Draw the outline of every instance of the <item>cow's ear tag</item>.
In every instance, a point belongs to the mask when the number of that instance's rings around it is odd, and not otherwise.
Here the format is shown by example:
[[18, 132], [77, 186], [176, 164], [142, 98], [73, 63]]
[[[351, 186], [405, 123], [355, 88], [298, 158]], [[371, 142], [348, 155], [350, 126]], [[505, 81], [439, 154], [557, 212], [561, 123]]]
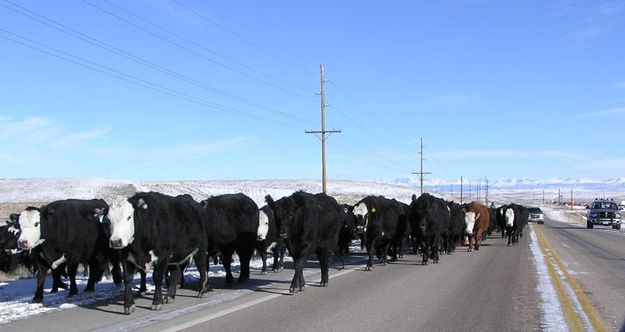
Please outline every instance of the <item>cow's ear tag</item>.
[[103, 215], [100, 215], [98, 218], [100, 223], [103, 224], [109, 223], [107, 222], [109, 221], [107, 217]]
[[372, 208], [371, 213], [375, 213], [376, 211], [376, 209], [374, 208]]

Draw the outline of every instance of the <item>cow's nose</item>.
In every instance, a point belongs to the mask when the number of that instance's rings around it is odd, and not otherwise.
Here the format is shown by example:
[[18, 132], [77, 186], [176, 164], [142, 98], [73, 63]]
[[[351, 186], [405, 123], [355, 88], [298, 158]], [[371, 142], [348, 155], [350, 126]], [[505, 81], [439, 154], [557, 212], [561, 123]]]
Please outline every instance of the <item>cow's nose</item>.
[[110, 239], [110, 247], [113, 248], [120, 248], [122, 245], [122, 240], [120, 239]]
[[19, 240], [18, 243], [18, 247], [22, 249], [24, 249], [28, 248], [28, 241], [26, 240]]

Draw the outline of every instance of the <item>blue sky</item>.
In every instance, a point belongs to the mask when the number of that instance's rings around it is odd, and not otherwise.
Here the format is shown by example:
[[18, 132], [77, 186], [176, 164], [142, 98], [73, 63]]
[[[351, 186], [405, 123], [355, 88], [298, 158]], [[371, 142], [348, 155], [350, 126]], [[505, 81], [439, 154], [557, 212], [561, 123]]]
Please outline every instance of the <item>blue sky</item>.
[[418, 169], [419, 136], [425, 140], [425, 168], [436, 178], [525, 178], [580, 177], [605, 178], [624, 176], [625, 116], [625, 1], [499, 1], [475, 0], [421, 1], [239, 1], [149, 0], [20, 1], [0, 1], [0, 177], [100, 177], [143, 180], [317, 178], [320, 174], [320, 141], [303, 131], [319, 129], [319, 63], [325, 64], [326, 80], [327, 128], [344, 131], [328, 138], [328, 176], [332, 179], [392, 179], [406, 177]]

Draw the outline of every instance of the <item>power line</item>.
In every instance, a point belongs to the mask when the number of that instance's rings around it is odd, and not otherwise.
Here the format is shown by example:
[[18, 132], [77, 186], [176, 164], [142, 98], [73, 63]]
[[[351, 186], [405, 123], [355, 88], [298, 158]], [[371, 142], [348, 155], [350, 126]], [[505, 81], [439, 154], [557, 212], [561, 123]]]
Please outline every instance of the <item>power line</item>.
[[[0, 37], [23, 46], [87, 69], [154, 91], [162, 93], [170, 96], [217, 110], [239, 116], [292, 128], [298, 128], [298, 127], [254, 114], [245, 112], [226, 106], [215, 103], [172, 89], [163, 86], [114, 69], [66, 52], [12, 32], [0, 27], [0, 31], [23, 40], [22, 41], [9, 37], [0, 35]], [[34, 47], [32, 44], [39, 45]], [[31, 43], [29, 44], [23, 41]]]
[[[283, 87], [274, 84], [265, 80], [253, 76], [216, 60], [210, 58], [205, 55], [169, 39], [151, 30], [141, 26], [121, 17], [110, 11], [87, 0], [81, 0], [86, 4], [108, 15], [133, 27], [151, 35], [176, 47], [186, 51], [205, 60], [261, 83], [299, 97], [305, 98], [310, 100], [312, 98]], [[172, 35], [179, 39], [191, 44], [201, 49], [237, 65], [265, 76], [269, 77], [274, 80], [292, 85], [294, 85], [272, 75], [265, 74], [253, 68], [214, 51], [208, 48], [203, 45], [161, 26], [107, 0], [102, 0], [111, 6], [156, 28]], [[295, 86], [299, 89], [306, 91], [306, 89], [298, 86]]]
[[257, 108], [262, 109], [268, 112], [298, 121], [308, 123], [316, 123], [287, 113], [257, 103], [240, 96], [235, 95], [192, 78], [162, 66], [146, 59], [123, 50], [92, 37], [35, 12], [14, 3], [9, 0], [4, 0], [19, 9], [12, 8], [2, 3], [0, 5], [19, 14], [27, 17], [47, 26], [90, 44], [127, 59], [145, 66], [162, 73], [193, 85]]
[[255, 43], [241, 35], [222, 25], [213, 20], [199, 12], [183, 4], [177, 0], [170, 0], [174, 3], [197, 16], [198, 17], [214, 25], [220, 29], [237, 38], [260, 50], [261, 50], [274, 57], [284, 62], [309, 74], [314, 74], [312, 71], [289, 60], [270, 50]]

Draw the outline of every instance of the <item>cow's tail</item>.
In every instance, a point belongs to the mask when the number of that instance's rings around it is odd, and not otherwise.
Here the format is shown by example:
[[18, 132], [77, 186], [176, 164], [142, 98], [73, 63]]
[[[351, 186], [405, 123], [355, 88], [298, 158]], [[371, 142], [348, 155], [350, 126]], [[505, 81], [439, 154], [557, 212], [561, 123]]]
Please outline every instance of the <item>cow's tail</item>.
[[345, 269], [345, 261], [341, 252], [337, 247], [334, 252], [334, 256], [338, 257], [342, 264], [342, 266], [341, 268], [337, 268], [337, 270], [341, 271], [341, 270]]

